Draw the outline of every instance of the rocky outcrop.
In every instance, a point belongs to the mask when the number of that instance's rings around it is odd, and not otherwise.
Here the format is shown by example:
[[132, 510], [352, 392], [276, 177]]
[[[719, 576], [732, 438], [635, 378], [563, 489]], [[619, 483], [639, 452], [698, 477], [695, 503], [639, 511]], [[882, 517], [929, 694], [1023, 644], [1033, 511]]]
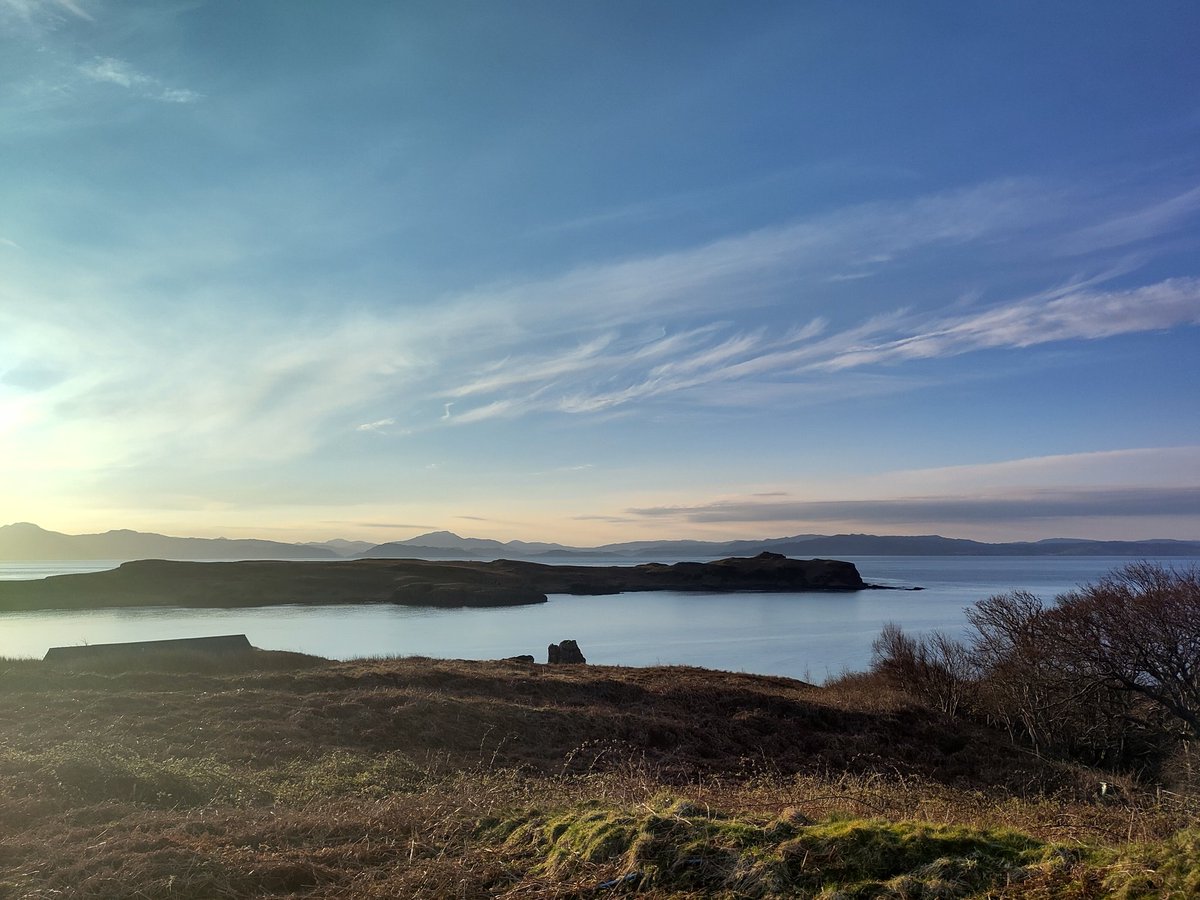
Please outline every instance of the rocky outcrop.
[[670, 584], [672, 590], [753, 591], [855, 590], [867, 587], [852, 563], [827, 559], [796, 560], [771, 552], [764, 552], [752, 558], [734, 557], [707, 563], [685, 562], [667, 566], [647, 564], [638, 567], [650, 580]]
[[548, 647], [548, 664], [585, 664], [586, 660], [575, 640], [566, 639], [557, 644], [551, 643]]
[[790, 592], [860, 590], [868, 587], [852, 563], [834, 560], [795, 560], [773, 553], [765, 552], [751, 558], [731, 558], [709, 562], [683, 562], [669, 565], [654, 563], [631, 566], [551, 566], [529, 562], [500, 560], [472, 565], [489, 566], [498, 577], [515, 579], [546, 592], [584, 595], [657, 590], [722, 592], [743, 591]]
[[0, 581], [0, 610], [158, 606], [199, 607], [244, 607], [286, 604], [339, 604], [388, 603], [426, 607], [479, 607], [545, 603], [548, 593], [595, 595], [634, 591], [765, 592], [853, 591], [868, 588], [852, 563], [825, 559], [795, 560], [769, 552], [750, 558], [731, 558], [705, 563], [647, 564], [632, 566], [561, 566], [508, 560], [435, 562], [420, 560], [186, 562], [147, 560], [126, 563], [114, 570], [95, 573], [62, 575], [35, 581]]

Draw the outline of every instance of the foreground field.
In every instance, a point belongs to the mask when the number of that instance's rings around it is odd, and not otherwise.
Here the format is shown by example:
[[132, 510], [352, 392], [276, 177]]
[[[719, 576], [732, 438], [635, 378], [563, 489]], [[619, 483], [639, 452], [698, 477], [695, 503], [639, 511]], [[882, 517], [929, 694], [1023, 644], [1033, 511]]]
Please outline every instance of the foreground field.
[[[861, 679], [827, 689], [781, 679], [680, 668], [631, 669], [403, 659], [338, 663], [287, 654], [257, 653], [221, 672], [209, 660], [166, 658], [87, 671], [67, 671], [36, 662], [0, 663], [0, 897], [588, 897], [593, 896], [726, 897], [1195, 896], [1200, 892], [1200, 833], [1186, 830], [1197, 812], [1186, 796], [1143, 789], [1121, 779], [1038, 759], [990, 732], [954, 723]], [[1116, 785], [1100, 797], [1100, 781]]]

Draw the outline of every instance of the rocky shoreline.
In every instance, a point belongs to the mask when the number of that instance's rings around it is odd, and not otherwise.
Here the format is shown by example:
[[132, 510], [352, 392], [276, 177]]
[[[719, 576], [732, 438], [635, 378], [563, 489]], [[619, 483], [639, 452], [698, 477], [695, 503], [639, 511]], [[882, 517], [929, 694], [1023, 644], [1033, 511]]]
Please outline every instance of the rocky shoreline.
[[561, 566], [509, 560], [446, 562], [410, 560], [190, 562], [155, 560], [131, 561], [111, 571], [53, 576], [42, 580], [0, 582], [0, 611], [64, 608], [73, 609], [152, 606], [232, 608], [296, 604], [390, 603], [435, 608], [511, 606], [546, 602], [548, 594], [599, 595], [633, 591], [762, 592], [854, 591], [876, 587], [865, 583], [852, 563], [828, 559], [795, 560], [771, 552], [748, 558], [736, 557], [708, 562], [653, 563], [631, 566]]

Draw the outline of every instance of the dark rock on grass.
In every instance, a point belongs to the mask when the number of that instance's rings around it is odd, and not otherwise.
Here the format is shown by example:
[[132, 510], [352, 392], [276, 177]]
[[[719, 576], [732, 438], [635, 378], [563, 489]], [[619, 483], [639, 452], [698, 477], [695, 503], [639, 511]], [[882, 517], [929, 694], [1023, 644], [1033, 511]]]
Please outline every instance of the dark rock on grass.
[[552, 643], [548, 647], [548, 664], [585, 664], [586, 660], [581, 651], [576, 641], [568, 639], [556, 644]]

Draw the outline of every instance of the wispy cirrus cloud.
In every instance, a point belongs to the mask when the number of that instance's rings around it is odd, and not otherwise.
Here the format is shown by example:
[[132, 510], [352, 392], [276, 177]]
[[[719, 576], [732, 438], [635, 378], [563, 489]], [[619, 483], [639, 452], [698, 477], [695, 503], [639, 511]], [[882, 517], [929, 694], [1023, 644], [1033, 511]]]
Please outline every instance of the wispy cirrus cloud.
[[8, 16], [29, 24], [52, 22], [62, 19], [64, 15], [86, 21], [94, 21], [94, 17], [79, 3], [74, 0], [0, 0], [0, 11]]
[[129, 90], [141, 97], [162, 102], [183, 104], [196, 102], [202, 98], [201, 94], [191, 90], [170, 86], [159, 79], [138, 70], [127, 61], [112, 57], [98, 57], [80, 66], [78, 71], [90, 81], [115, 85]]
[[520, 387], [516, 396], [496, 397], [452, 417], [461, 424], [540, 411], [587, 414], [670, 395], [695, 404], [714, 401], [708, 391], [743, 382], [785, 384], [799, 397], [804, 386], [825, 385], [834, 374], [858, 368], [887, 373], [908, 361], [941, 359], [984, 350], [1020, 349], [1055, 342], [1096, 340], [1120, 335], [1200, 324], [1200, 278], [1176, 278], [1138, 287], [1105, 291], [1070, 285], [965, 315], [949, 316], [898, 310], [828, 334], [826, 320], [821, 317], [782, 335], [733, 331], [727, 326], [712, 326], [654, 339], [622, 338], [611, 333], [556, 357], [537, 361], [519, 359], [499, 361], [488, 375], [448, 392], [454, 397], [485, 396]]
[[726, 336], [729, 327], [716, 323], [673, 334], [638, 330], [626, 335], [608, 332], [601, 338], [545, 360], [505, 360], [505, 367], [513, 366], [511, 371], [495, 372], [450, 391], [450, 396], [461, 397], [521, 386], [519, 397], [493, 401], [454, 415], [451, 419], [458, 424], [537, 411], [572, 413], [598, 412], [639, 400], [668, 395], [710, 383], [721, 369], [735, 366], [741, 359], [800, 344], [824, 330], [824, 321], [818, 318], [806, 326], [769, 339], [764, 331]]
[[1176, 278], [1134, 288], [1103, 291], [1066, 288], [992, 308], [976, 314], [930, 320], [912, 334], [853, 347], [813, 366], [831, 371], [873, 364], [953, 356], [984, 349], [1017, 348], [1070, 340], [1095, 340], [1111, 336], [1200, 324], [1200, 278]]
[[1062, 243], [1062, 251], [1069, 253], [1084, 253], [1142, 242], [1174, 230], [1200, 214], [1200, 186], [1196, 186], [1165, 199], [1127, 211], [1122, 211], [1102, 221], [1085, 227], [1065, 237]]
[[361, 424], [357, 426], [357, 431], [372, 432], [379, 432], [389, 428], [395, 424], [395, 418], [387, 418], [371, 422]]
[[727, 317], [732, 306], [743, 312], [758, 308], [785, 306], [801, 309], [827, 299], [817, 289], [829, 276], [850, 266], [879, 265], [934, 248], [953, 248], [1039, 228], [1060, 214], [1054, 191], [1030, 180], [1010, 179], [920, 197], [904, 202], [858, 204], [776, 227], [763, 228], [676, 251], [581, 266], [556, 277], [483, 288], [455, 298], [460, 307], [503, 310], [503, 314], [487, 316], [478, 323], [495, 340], [574, 335], [639, 323], [660, 323], [674, 318]]
[[[720, 314], [733, 295], [744, 307], [771, 303], [776, 318], [811, 307], [829, 306], [822, 285], [841, 279], [841, 271], [896, 265], [931, 248], [1000, 243], [1051, 229], [1071, 204], [1064, 193], [1017, 179], [900, 203], [857, 206], [786, 226], [717, 241], [697, 249], [578, 270], [556, 279], [492, 295], [484, 305], [513, 303], [507, 337], [514, 350], [526, 342], [535, 348], [497, 357], [474, 376], [444, 389], [444, 396], [460, 401], [450, 421], [461, 424], [539, 412], [600, 413], [670, 396], [686, 402], [742, 402], [749, 392], [737, 387], [755, 382], [763, 395], [803, 397], [824, 379], [853, 370], [871, 371], [875, 391], [907, 361], [941, 359], [987, 349], [1024, 348], [1052, 342], [1089, 340], [1196, 323], [1199, 292], [1195, 278], [1170, 279], [1130, 288], [1105, 289], [1105, 283], [1128, 273], [1128, 260], [1103, 266], [1098, 274], [1017, 299], [951, 314], [923, 297], [915, 308], [895, 297], [890, 311], [868, 314], [855, 323], [844, 313], [837, 324], [817, 315], [787, 334], [735, 327]], [[1134, 210], [1129, 217], [1153, 218], [1168, 229], [1191, 196], [1183, 193], [1167, 210]], [[571, 335], [574, 346], [565, 351], [546, 347], [559, 333]], [[636, 325], [656, 320], [670, 329], [649, 336]], [[520, 328], [523, 313], [541, 317], [533, 329]], [[888, 302], [886, 288], [875, 288], [875, 307]], [[838, 383], [853, 393], [863, 388], [843, 378]], [[780, 303], [782, 285], [795, 299]]]
[[[1102, 277], [964, 311], [919, 298], [916, 306], [884, 294], [868, 303], [839, 310], [822, 291], [826, 275], [846, 264], [896, 265], [935, 246], [992, 243], [1044, 223], [1046, 192], [1022, 182], [1006, 182], [902, 202], [860, 206], [656, 256], [585, 266], [555, 276], [480, 288], [430, 302], [305, 319], [252, 313], [248, 295], [231, 292], [225, 309], [208, 294], [180, 294], [177, 317], [142, 316], [131, 297], [146, 289], [158, 304], [157, 286], [177, 270], [211, 271], [237, 264], [237, 247], [222, 237], [210, 245], [185, 235], [157, 236], [146, 244], [154, 252], [130, 259], [107, 290], [92, 267], [56, 260], [53, 271], [30, 257], [24, 288], [17, 270], [0, 293], [0, 347], [16, 367], [57, 372], [55, 384], [7, 402], [20, 406], [21, 440], [9, 441], [4, 460], [29, 466], [110, 466], [132, 459], [272, 459], [301, 456], [338, 433], [399, 435], [536, 414], [598, 416], [679, 404], [683, 407], [776, 408], [913, 388], [933, 377], [905, 366], [914, 360], [1176, 327], [1200, 321], [1200, 279], [1184, 278], [1106, 290]], [[112, 65], [98, 70], [104, 77], [138, 83], [133, 73]], [[769, 312], [770, 328], [754, 321], [759, 306]]]
[[[54, 382], [32, 384], [23, 379], [19, 392], [0, 392], [0, 414], [7, 403], [27, 410], [22, 428], [8, 433], [0, 457], [13, 470], [102, 470], [128, 464], [222, 464], [294, 458], [310, 452], [334, 426], [353, 430], [357, 395], [376, 400], [382, 387], [402, 383], [408, 357], [394, 344], [376, 341], [372, 322], [359, 320], [317, 324], [283, 333], [273, 320], [243, 321], [243, 332], [231, 334], [217, 316], [197, 315], [188, 322], [189, 340], [167, 320], [69, 314], [49, 303], [42, 316], [29, 313], [36, 307], [15, 298], [11, 292], [0, 292], [0, 352], [16, 362], [15, 370], [55, 372]], [[367, 432], [391, 428], [382, 419], [368, 420]], [[209, 348], [221, 345], [223, 360], [214, 362]]]
[[548, 356], [542, 355], [503, 359], [492, 364], [477, 378], [449, 391], [446, 396], [467, 397], [578, 374], [604, 364], [603, 352], [613, 344], [617, 337], [614, 332], [606, 332], [563, 352]]

